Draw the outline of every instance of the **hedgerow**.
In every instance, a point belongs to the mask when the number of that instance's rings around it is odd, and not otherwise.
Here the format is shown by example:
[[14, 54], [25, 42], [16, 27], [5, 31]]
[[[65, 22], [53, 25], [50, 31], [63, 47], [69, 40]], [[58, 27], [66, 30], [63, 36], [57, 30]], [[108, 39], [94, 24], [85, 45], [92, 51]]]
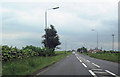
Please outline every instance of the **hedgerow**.
[[37, 47], [30, 45], [31, 46], [22, 47], [22, 49], [19, 49], [15, 47], [10, 46], [12, 47], [10, 47], [6, 45], [2, 46], [2, 61], [9, 61], [17, 59], [21, 59], [29, 57], [38, 56], [42, 56], [47, 57], [45, 56], [50, 56], [54, 55], [54, 51], [53, 53], [52, 49], [45, 48], [43, 47], [44, 48]]

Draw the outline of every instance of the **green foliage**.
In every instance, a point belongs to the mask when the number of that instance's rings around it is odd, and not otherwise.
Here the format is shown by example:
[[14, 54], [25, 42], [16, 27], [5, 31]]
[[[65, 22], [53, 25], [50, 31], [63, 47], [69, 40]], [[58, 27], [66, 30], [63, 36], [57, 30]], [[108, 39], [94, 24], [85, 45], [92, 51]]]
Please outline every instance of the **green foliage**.
[[78, 48], [77, 51], [80, 52], [87, 52], [87, 48], [83, 47], [82, 48]]
[[71, 53], [63, 54], [66, 52], [61, 51], [63, 52], [54, 52], [59, 55], [55, 56], [50, 56], [46, 57], [40, 56], [41, 57], [37, 56], [31, 57], [17, 60], [8, 62], [3, 62], [2, 68], [3, 68], [2, 74], [5, 75], [26, 75], [31, 74], [37, 70], [42, 69], [42, 68], [52, 64], [62, 59], [68, 55], [72, 54]]
[[47, 56], [51, 56], [55, 55], [55, 52], [54, 54], [53, 49], [45, 48], [43, 47], [42, 49], [39, 47], [32, 46], [32, 45], [24, 47], [21, 49], [19, 49], [15, 47], [10, 47], [6, 45], [4, 46], [2, 46], [2, 61], [9, 61], [13, 60], [26, 58], [31, 57], [38, 56], [42, 56], [46, 57]]
[[83, 53], [85, 54], [95, 58], [106, 60], [107, 60], [120, 63], [120, 57], [119, 59], [120, 53], [120, 52], [110, 51], [100, 51], [102, 52], [92, 53]]
[[59, 41], [59, 36], [57, 35], [57, 31], [55, 29], [53, 25], [50, 25], [51, 28], [49, 28], [45, 29], [46, 34], [42, 36], [44, 38], [42, 42], [46, 48], [50, 49], [54, 51], [57, 46], [61, 44]]

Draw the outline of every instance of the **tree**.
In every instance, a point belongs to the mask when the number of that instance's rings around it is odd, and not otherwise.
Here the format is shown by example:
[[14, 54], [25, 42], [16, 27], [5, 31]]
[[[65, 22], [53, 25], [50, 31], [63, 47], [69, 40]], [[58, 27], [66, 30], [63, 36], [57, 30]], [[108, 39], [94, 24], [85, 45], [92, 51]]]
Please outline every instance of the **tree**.
[[83, 47], [82, 48], [78, 48], [77, 51], [80, 52], [87, 52], [87, 48]]
[[42, 38], [44, 38], [42, 42], [46, 48], [50, 49], [54, 49], [51, 51], [54, 51], [57, 46], [61, 44], [59, 40], [59, 37], [56, 30], [55, 29], [53, 25], [50, 25], [51, 28], [49, 28], [45, 29], [45, 35], [42, 36]]
[[82, 52], [87, 52], [87, 48], [83, 47], [81, 48]]
[[78, 48], [77, 51], [80, 52], [81, 50], [81, 48]]

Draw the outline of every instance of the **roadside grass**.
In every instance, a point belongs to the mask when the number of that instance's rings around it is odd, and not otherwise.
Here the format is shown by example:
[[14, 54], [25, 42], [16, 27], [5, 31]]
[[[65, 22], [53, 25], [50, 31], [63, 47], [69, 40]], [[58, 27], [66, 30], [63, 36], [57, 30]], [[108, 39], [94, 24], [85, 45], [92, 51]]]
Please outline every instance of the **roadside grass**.
[[60, 54], [64, 54], [66, 52], [64, 51], [55, 51], [56, 56], [57, 55]]
[[58, 51], [54, 52], [58, 55], [54, 56], [43, 57], [41, 56], [31, 57], [19, 60], [16, 60], [8, 62], [3, 62], [2, 67], [3, 71], [2, 72], [3, 75], [27, 75], [32, 73], [35, 72], [35, 71], [43, 68], [60, 60], [66, 57], [66, 56], [71, 54], [71, 52], [66, 53], [68, 54], [63, 54], [66, 52], [62, 51], [56, 52]]
[[88, 55], [88, 56], [96, 58], [110, 61], [120, 63], [120, 53], [81, 53], [87, 55]]

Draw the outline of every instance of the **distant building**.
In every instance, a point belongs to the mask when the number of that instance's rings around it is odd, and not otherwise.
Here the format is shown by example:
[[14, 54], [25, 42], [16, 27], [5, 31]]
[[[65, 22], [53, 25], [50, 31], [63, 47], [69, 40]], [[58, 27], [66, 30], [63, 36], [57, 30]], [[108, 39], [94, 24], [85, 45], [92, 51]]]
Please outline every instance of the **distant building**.
[[100, 50], [93, 49], [91, 49], [89, 50], [87, 51], [93, 53], [100, 52]]

